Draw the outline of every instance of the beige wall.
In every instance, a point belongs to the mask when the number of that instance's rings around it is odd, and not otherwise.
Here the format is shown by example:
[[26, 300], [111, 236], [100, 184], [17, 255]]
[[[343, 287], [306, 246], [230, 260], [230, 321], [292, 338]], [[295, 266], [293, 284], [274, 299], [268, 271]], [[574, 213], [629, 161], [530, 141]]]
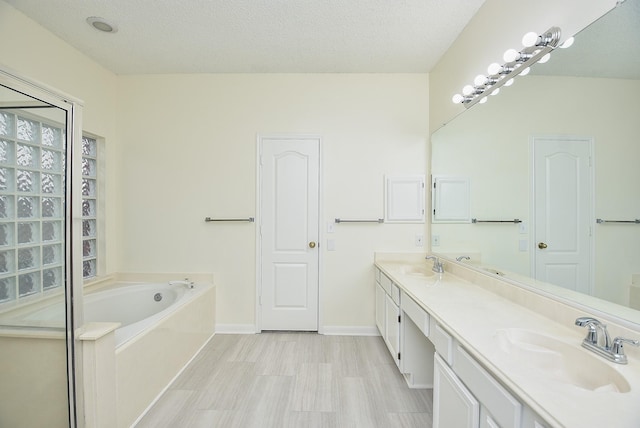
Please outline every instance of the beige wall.
[[[124, 184], [120, 193], [123, 204], [122, 250], [119, 263], [123, 271], [213, 271], [216, 275], [219, 325], [250, 327], [255, 323], [256, 225], [251, 223], [204, 223], [204, 217], [244, 217], [256, 215], [256, 155], [258, 134], [289, 133], [316, 134], [322, 136], [322, 202], [321, 247], [323, 261], [321, 299], [323, 324], [327, 326], [373, 327], [373, 251], [378, 250], [418, 251], [414, 244], [415, 234], [425, 234], [424, 225], [337, 225], [334, 235], [325, 235], [327, 222], [336, 218], [377, 218], [383, 216], [383, 176], [389, 173], [425, 173], [428, 124], [428, 83], [426, 74], [231, 75], [128, 76], [119, 78], [118, 111], [119, 134], [125, 151], [120, 170]], [[336, 251], [328, 252], [322, 244], [328, 237], [336, 241]]]
[[571, 36], [615, 6], [616, 0], [565, 0], [561, 1], [549, 0], [528, 1], [524, 0], [487, 0], [461, 34], [430, 73], [430, 126], [432, 132], [464, 110], [464, 106], [452, 104], [451, 98], [456, 93], [460, 93], [463, 86], [472, 83], [476, 75], [485, 74], [488, 65], [494, 62], [502, 63], [503, 54], [508, 48], [520, 48], [522, 36], [527, 32], [534, 31], [540, 33], [554, 26], [560, 27], [562, 31], [562, 41]]

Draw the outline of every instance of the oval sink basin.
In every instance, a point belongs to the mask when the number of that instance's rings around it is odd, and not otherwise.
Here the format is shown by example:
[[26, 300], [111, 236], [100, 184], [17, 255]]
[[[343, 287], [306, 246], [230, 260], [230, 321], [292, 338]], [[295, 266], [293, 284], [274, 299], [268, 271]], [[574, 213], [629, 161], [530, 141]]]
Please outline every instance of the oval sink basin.
[[536, 370], [536, 374], [549, 380], [574, 386], [585, 390], [605, 392], [622, 393], [630, 391], [630, 386], [626, 379], [617, 371], [595, 354], [591, 355], [589, 351], [577, 346], [573, 346], [555, 338], [528, 330], [514, 328], [497, 330], [495, 336], [499, 349], [512, 358], [528, 368]]
[[398, 271], [403, 275], [412, 276], [427, 277], [435, 275], [430, 266], [420, 265], [407, 264], [405, 265], [398, 265]]

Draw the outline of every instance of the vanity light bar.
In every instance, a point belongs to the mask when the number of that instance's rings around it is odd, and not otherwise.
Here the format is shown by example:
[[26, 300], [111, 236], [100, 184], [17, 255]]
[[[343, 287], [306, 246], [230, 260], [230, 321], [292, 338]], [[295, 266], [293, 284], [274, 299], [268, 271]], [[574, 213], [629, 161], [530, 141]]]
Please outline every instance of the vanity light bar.
[[497, 95], [501, 86], [510, 86], [515, 76], [528, 74], [531, 66], [537, 62], [544, 63], [548, 61], [550, 54], [558, 45], [561, 35], [561, 30], [557, 27], [553, 27], [540, 35], [534, 32], [526, 33], [522, 40], [524, 47], [519, 51], [512, 49], [506, 51], [503, 58], [505, 62], [501, 65], [497, 63], [492, 64], [487, 68], [488, 75], [478, 75], [474, 80], [474, 84], [465, 86], [462, 90], [462, 94], [455, 94], [451, 100], [457, 104], [462, 103], [467, 109], [478, 103], [483, 103], [487, 101], [487, 95]]

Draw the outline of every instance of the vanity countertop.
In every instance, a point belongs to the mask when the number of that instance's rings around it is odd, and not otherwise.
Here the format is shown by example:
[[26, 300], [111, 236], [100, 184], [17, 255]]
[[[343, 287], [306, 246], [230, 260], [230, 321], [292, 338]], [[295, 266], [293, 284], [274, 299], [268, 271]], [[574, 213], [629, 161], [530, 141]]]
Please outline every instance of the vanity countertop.
[[[376, 255], [376, 266], [442, 325], [461, 345], [497, 379], [550, 424], [555, 427], [599, 427], [610, 426], [636, 428], [640, 425], [640, 361], [630, 357], [628, 365], [614, 364], [581, 347], [581, 343], [586, 334], [586, 329], [559, 323], [448, 272], [424, 276], [407, 273], [418, 269], [431, 268], [432, 263], [416, 256], [386, 258]], [[548, 336], [565, 343], [585, 361], [591, 358], [597, 358], [628, 381], [631, 390], [622, 393], [605, 388], [590, 390], [549, 378], [537, 368], [532, 368], [525, 358], [515, 358], [501, 350], [498, 341], [498, 332], [503, 329], [519, 329]], [[574, 370], [580, 370], [581, 361], [576, 357]]]

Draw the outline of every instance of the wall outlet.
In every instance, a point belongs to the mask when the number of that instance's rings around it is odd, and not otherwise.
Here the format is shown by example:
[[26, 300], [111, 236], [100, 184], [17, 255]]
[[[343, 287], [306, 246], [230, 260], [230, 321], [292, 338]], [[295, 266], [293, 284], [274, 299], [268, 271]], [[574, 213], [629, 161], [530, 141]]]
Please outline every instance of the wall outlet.
[[327, 233], [334, 233], [335, 231], [335, 222], [331, 221], [332, 222], [328, 222], [327, 227]]
[[418, 247], [423, 247], [423, 236], [422, 234], [418, 234], [416, 235], [415, 236], [415, 246]]
[[522, 252], [527, 252], [528, 250], [528, 240], [526, 239], [520, 239], [519, 242], [519, 251]]
[[327, 251], [335, 251], [335, 240], [333, 239], [328, 239], [327, 242]]
[[432, 235], [432, 242], [431, 240], [432, 247], [436, 247], [440, 245], [440, 239], [439, 235]]

